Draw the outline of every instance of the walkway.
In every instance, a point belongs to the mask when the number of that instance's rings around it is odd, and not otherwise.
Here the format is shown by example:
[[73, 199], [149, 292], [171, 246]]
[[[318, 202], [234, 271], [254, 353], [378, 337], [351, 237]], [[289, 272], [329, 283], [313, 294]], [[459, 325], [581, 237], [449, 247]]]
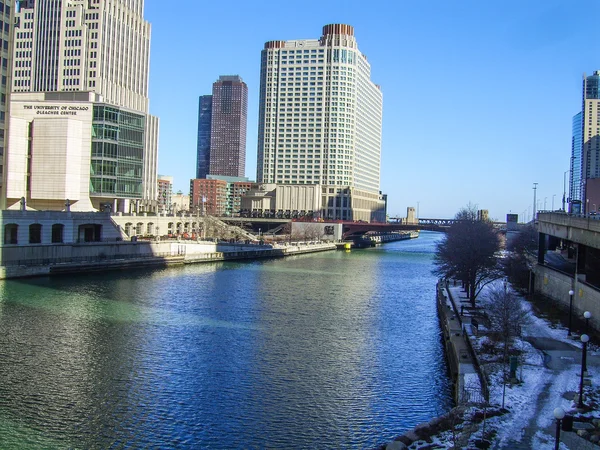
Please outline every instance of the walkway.
[[[505, 403], [511, 413], [495, 418], [498, 430], [498, 434], [491, 449], [530, 450], [554, 449], [556, 426], [552, 411], [560, 405], [566, 412], [572, 409], [574, 395], [579, 389], [582, 349], [576, 338], [569, 339], [566, 330], [557, 328], [545, 320], [531, 315], [531, 320], [523, 329], [523, 336], [525, 351], [528, 356], [523, 366], [518, 373], [523, 382], [521, 385], [507, 386]], [[561, 449], [600, 449], [599, 447], [571, 432], [561, 432]], [[497, 378], [492, 384], [490, 403], [498, 405], [502, 404], [502, 385], [501, 378]], [[594, 352], [588, 352], [588, 372], [594, 381], [600, 367], [600, 357]], [[459, 298], [462, 288], [450, 286], [454, 298]], [[531, 312], [531, 304], [523, 299], [522, 307]]]

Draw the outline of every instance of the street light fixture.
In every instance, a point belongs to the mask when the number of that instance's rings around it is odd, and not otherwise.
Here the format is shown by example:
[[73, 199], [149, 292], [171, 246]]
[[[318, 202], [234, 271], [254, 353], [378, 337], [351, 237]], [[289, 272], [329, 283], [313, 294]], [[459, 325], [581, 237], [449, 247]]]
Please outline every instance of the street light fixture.
[[584, 373], [586, 370], [586, 362], [587, 348], [587, 344], [589, 340], [589, 336], [586, 334], [582, 334], [580, 339], [583, 344], [582, 353], [582, 364], [580, 377], [579, 396], [578, 408], [583, 408], [583, 389]]
[[560, 440], [560, 436], [561, 422], [562, 420], [565, 416], [565, 412], [563, 408], [559, 407], [558, 407], [554, 409], [553, 414], [556, 419], [556, 433], [555, 446], [555, 450], [559, 450]]
[[585, 311], [583, 315], [586, 320], [585, 333], [588, 334], [589, 334], [589, 320], [592, 316], [591, 312], [587, 311]]
[[572, 316], [573, 298], [574, 292], [572, 289], [570, 290], [569, 291], [570, 300], [569, 305], [569, 319], [568, 332], [568, 336], [571, 336], [572, 324]]

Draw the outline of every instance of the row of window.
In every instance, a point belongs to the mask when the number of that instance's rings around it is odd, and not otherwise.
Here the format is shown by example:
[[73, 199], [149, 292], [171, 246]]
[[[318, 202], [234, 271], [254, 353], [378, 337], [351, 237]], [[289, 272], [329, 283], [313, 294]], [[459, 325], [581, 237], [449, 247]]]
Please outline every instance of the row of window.
[[[18, 245], [18, 224], [6, 224], [4, 228], [4, 245]], [[42, 224], [31, 224], [29, 227], [29, 244], [38, 244], [42, 243]], [[52, 226], [51, 243], [63, 243], [64, 224], [53, 224]]]

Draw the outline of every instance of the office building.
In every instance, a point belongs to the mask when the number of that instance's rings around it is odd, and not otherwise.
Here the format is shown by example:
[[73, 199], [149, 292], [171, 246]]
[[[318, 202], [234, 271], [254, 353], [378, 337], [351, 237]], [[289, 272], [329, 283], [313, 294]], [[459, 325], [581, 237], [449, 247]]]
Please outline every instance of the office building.
[[[30, 188], [33, 179], [44, 180], [45, 184], [73, 185], [72, 179], [65, 180], [65, 174], [79, 171], [80, 177], [89, 172], [87, 200], [82, 189], [78, 191], [78, 198], [72, 206], [77, 210], [152, 211], [157, 209], [157, 165], [158, 119], [149, 114], [148, 84], [150, 37], [150, 24], [143, 19], [143, 0], [23, 0], [17, 13], [13, 50], [12, 89], [15, 94], [15, 121], [18, 125], [12, 126], [12, 106], [7, 164], [18, 171], [10, 175], [6, 192], [7, 207], [14, 208], [23, 197], [31, 208], [60, 208], [68, 199], [70, 203], [75, 199], [60, 197], [72, 192], [72, 187], [51, 192], [47, 198], [39, 190], [34, 194]], [[63, 168], [56, 173], [45, 169], [43, 175], [28, 171], [22, 164], [27, 158], [64, 158], [74, 153], [90, 160], [87, 167], [75, 167], [72, 160], [53, 162]], [[28, 148], [23, 149], [24, 141], [32, 131], [35, 135]], [[55, 145], [43, 144], [55, 139]], [[34, 114], [27, 113], [29, 107], [33, 108]]]
[[158, 193], [158, 212], [172, 212], [172, 195], [173, 177], [171, 176], [158, 175], [157, 185]]
[[239, 216], [242, 206], [242, 199], [256, 184], [243, 177], [232, 177], [211, 175], [204, 179], [194, 179], [190, 180], [190, 202], [189, 207], [190, 211], [196, 211], [201, 213], [223, 217], [224, 216]]
[[[212, 96], [200, 96], [199, 109], [197, 156], [197, 178], [204, 178], [208, 175], [236, 177], [243, 177], [245, 172], [246, 144], [247, 116], [247, 100], [248, 92], [246, 83], [238, 76], [222, 76], [213, 84]], [[208, 133], [208, 126], [210, 122], [210, 133]]]
[[210, 160], [211, 119], [212, 113], [212, 95], [205, 95], [199, 97], [198, 125], [197, 148], [197, 163], [196, 178], [205, 178], [209, 174]]
[[[597, 212], [600, 202], [600, 71], [595, 71], [591, 76], [583, 75], [582, 104], [582, 111], [574, 117], [573, 122], [574, 128], [571, 160], [570, 197], [571, 211], [584, 213]], [[580, 126], [579, 133], [576, 127]]]
[[2, 63], [0, 69], [1, 73], [0, 82], [0, 209], [6, 208], [5, 199], [5, 159], [7, 139], [8, 108], [10, 96], [10, 90], [12, 75], [11, 68], [12, 64], [11, 55], [13, 37], [15, 8], [13, 0], [0, 0], [0, 59]]
[[[382, 127], [382, 94], [380, 88], [371, 81], [369, 61], [359, 50], [352, 26], [340, 24], [325, 25], [320, 39], [270, 41], [265, 44], [261, 57], [261, 76], [259, 100], [259, 117], [257, 181], [261, 183], [321, 185], [328, 203], [321, 208], [323, 216], [347, 220], [385, 220], [385, 202], [380, 190], [381, 135]], [[361, 199], [359, 209], [353, 206], [348, 194]]]
[[572, 146], [570, 166], [570, 176], [568, 198], [570, 208], [570, 212], [579, 213], [581, 212], [582, 195], [584, 190], [584, 180], [582, 170], [583, 157], [582, 134], [583, 125], [582, 112], [580, 112], [573, 117], [572, 124]]

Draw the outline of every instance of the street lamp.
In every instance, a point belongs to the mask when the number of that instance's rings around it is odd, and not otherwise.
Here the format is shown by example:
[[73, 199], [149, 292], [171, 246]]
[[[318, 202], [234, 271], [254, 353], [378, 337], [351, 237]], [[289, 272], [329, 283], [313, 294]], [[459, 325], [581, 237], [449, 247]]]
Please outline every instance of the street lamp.
[[580, 339], [583, 344], [582, 353], [582, 364], [580, 377], [579, 398], [578, 408], [583, 408], [583, 389], [584, 373], [586, 369], [587, 342], [589, 341], [589, 336], [586, 334], [582, 334]]
[[583, 315], [586, 320], [585, 333], [588, 334], [589, 332], [589, 320], [592, 316], [591, 312], [587, 311], [585, 311]]
[[552, 197], [552, 211], [554, 211], [554, 200], [556, 196], [556, 194], [553, 194]]
[[555, 450], [559, 450], [560, 440], [560, 436], [561, 422], [562, 420], [565, 416], [565, 412], [563, 408], [559, 407], [558, 407], [554, 409], [553, 414], [556, 419], [556, 431]]
[[568, 336], [571, 336], [572, 320], [572, 314], [573, 298], [574, 292], [572, 289], [570, 290], [569, 291], [570, 300], [569, 305], [569, 319], [568, 332]]

